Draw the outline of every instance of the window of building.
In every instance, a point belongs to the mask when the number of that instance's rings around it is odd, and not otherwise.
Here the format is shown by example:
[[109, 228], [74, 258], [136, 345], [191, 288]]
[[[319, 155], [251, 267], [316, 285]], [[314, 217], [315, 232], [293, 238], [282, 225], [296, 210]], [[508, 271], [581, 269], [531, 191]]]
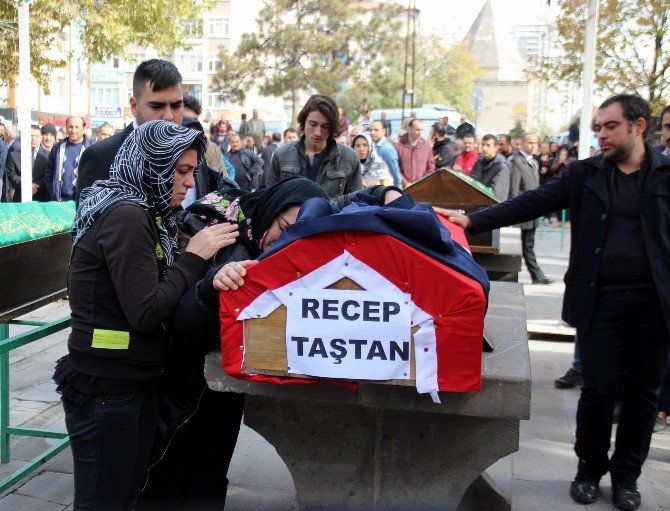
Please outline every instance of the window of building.
[[211, 93], [207, 96], [209, 96], [208, 101], [208, 106], [211, 108], [222, 108], [226, 106], [226, 103], [221, 97], [218, 93]]
[[95, 105], [116, 106], [120, 105], [120, 92], [119, 88], [114, 87], [91, 87], [91, 100]]
[[179, 69], [183, 72], [198, 72], [203, 70], [203, 62], [202, 54], [192, 53], [186, 53], [181, 55]]
[[222, 64], [219, 56], [211, 55], [210, 54], [208, 61], [208, 72], [213, 73], [217, 72], [222, 69]]
[[134, 66], [135, 66], [144, 61], [145, 59], [145, 53], [141, 52], [130, 52], [132, 53], [128, 53], [126, 58], [126, 62]]
[[202, 84], [182, 84], [182, 89], [185, 94], [189, 94], [197, 99], [202, 102]]
[[199, 19], [200, 20], [186, 20], [184, 23], [184, 36], [189, 37], [195, 38], [203, 36], [203, 20]]
[[65, 83], [66, 81], [64, 77], [59, 77], [57, 78], [58, 90], [58, 96], [62, 98], [66, 97], [65, 96]]
[[211, 18], [209, 21], [209, 36], [214, 37], [229, 37], [229, 18]]

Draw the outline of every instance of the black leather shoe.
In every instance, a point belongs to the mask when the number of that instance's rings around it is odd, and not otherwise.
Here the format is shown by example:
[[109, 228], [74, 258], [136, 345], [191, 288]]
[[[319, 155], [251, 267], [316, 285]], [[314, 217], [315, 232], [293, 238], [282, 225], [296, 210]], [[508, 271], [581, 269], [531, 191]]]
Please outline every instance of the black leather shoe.
[[554, 281], [546, 277], [543, 277], [543, 278], [536, 280], [535, 280], [531, 283], [538, 285], [545, 285], [554, 283]]
[[597, 500], [599, 493], [599, 483], [604, 471], [598, 471], [584, 461], [580, 459], [576, 476], [570, 487], [570, 496], [577, 502], [587, 504], [593, 503]]
[[571, 368], [562, 377], [558, 378], [554, 381], [556, 388], [563, 389], [573, 388], [577, 386], [581, 386], [583, 382], [582, 379], [582, 374], [578, 373]]
[[599, 493], [599, 478], [588, 479], [581, 480], [577, 478], [571, 483], [570, 490], [570, 494], [573, 500], [580, 503], [587, 504], [593, 503], [597, 500]]
[[622, 510], [634, 510], [638, 509], [641, 503], [641, 496], [637, 486], [636, 479], [632, 477], [622, 477], [620, 478], [613, 478], [612, 483], [612, 488], [613, 494], [612, 501], [615, 507]]

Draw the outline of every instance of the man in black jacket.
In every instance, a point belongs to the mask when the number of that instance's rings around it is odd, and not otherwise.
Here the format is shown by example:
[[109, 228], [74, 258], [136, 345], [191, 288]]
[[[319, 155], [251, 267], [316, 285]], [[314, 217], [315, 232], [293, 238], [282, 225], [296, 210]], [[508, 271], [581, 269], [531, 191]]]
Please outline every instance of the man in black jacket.
[[[32, 200], [37, 201], [48, 201], [49, 197], [45, 187], [44, 178], [47, 161], [47, 156], [40, 149], [41, 133], [39, 128], [35, 126], [31, 128], [31, 150], [32, 172]], [[8, 181], [10, 188], [8, 195], [8, 201], [21, 202], [21, 150], [19, 146], [18, 150], [12, 152], [8, 154], [6, 167]]]
[[483, 137], [481, 148], [482, 155], [475, 165], [470, 176], [483, 184], [492, 188], [494, 194], [499, 201], [505, 201], [509, 196], [509, 184], [510, 178], [509, 169], [506, 161], [504, 157], [498, 153], [498, 141], [494, 135], [488, 134]]
[[[597, 112], [595, 126], [602, 152], [599, 156], [571, 163], [563, 173], [542, 186], [503, 203], [465, 216], [453, 211], [445, 211], [451, 219], [475, 233], [534, 218], [553, 211], [569, 208], [572, 224], [570, 260], [565, 277], [566, 287], [562, 318], [577, 329], [582, 366], [583, 385], [578, 407], [575, 450], [579, 458], [578, 471], [570, 492], [573, 499], [582, 503], [595, 502], [600, 478], [609, 470], [612, 478], [613, 502], [619, 509], [637, 509], [641, 503], [636, 481], [647, 456], [658, 405], [658, 395], [670, 343], [670, 180], [670, 160], [643, 143], [649, 125], [650, 109], [645, 100], [633, 95], [617, 95], [605, 101]], [[608, 460], [613, 410], [616, 400], [624, 395], [614, 454]]]
[[181, 125], [183, 117], [183, 108], [182, 77], [175, 65], [168, 61], [159, 59], [153, 59], [142, 62], [136, 69], [133, 79], [133, 95], [130, 99], [130, 109], [136, 120], [121, 132], [90, 147], [83, 153], [79, 164], [76, 185], [76, 199], [78, 202], [82, 189], [91, 186], [95, 180], [105, 180], [109, 178], [109, 171], [117, 152], [125, 140], [135, 127], [151, 120], [167, 120]]

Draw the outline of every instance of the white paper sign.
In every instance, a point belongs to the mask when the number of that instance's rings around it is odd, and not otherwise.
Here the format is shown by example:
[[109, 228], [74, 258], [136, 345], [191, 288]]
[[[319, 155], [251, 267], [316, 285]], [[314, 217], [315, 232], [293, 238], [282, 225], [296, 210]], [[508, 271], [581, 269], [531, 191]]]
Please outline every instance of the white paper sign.
[[293, 291], [287, 305], [286, 337], [288, 366], [288, 373], [334, 378], [379, 380], [398, 379], [410, 379], [411, 338], [410, 295], [399, 293], [379, 293], [357, 290], [315, 289], [298, 289]]

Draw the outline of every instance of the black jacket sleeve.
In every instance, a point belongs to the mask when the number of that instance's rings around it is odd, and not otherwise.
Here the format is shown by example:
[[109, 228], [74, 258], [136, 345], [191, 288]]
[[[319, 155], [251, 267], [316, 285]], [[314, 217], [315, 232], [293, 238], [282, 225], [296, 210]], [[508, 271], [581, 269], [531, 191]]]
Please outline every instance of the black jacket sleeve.
[[527, 191], [506, 201], [475, 212], [468, 215], [473, 225], [467, 230], [474, 234], [492, 230], [501, 227], [529, 221], [549, 213], [568, 208], [569, 184], [571, 172], [567, 171], [558, 177], [554, 177], [544, 185], [532, 190]]
[[142, 332], [151, 332], [173, 314], [180, 299], [186, 292], [207, 270], [208, 264], [203, 258], [185, 251], [160, 280], [155, 252], [157, 237], [148, 214], [136, 204], [121, 204], [104, 217], [97, 236], [97, 248], [106, 261], [116, 291], [125, 316], [132, 327]]

